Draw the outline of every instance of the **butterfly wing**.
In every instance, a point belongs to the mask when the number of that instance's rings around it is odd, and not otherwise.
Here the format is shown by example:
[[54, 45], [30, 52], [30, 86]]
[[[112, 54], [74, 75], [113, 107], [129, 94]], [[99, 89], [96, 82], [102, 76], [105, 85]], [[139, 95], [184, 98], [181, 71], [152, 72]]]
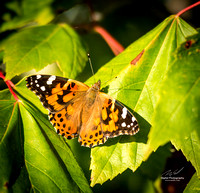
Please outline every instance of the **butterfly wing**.
[[132, 135], [136, 134], [139, 130], [139, 128], [138, 123], [136, 119], [128, 109], [118, 101], [114, 99], [106, 94], [102, 93], [100, 93], [100, 96], [103, 102], [102, 110], [101, 114], [102, 120], [103, 125], [102, 130], [104, 137], [110, 137], [108, 138], [116, 137], [120, 135]]
[[61, 77], [48, 75], [32, 75], [34, 76], [30, 76], [26, 79], [27, 83], [27, 87], [32, 91], [39, 97], [41, 102], [42, 102], [44, 107], [48, 109], [51, 112], [57, 112], [61, 110], [67, 106], [70, 101], [76, 97], [80, 92], [84, 92], [88, 90], [88, 86], [78, 81], [73, 80]]
[[[49, 119], [53, 126], [56, 130], [57, 134], [59, 134], [67, 138], [68, 139], [72, 139], [76, 137], [77, 137], [80, 126], [79, 118], [80, 116], [80, 110], [74, 107], [73, 103], [72, 103], [67, 106], [67, 107], [56, 113], [49, 113]], [[76, 109], [76, 112], [74, 112], [75, 110]]]
[[120, 135], [132, 135], [136, 134], [139, 130], [138, 123], [136, 119], [128, 109], [118, 101], [109, 96], [109, 95], [99, 92], [98, 98], [97, 96], [95, 102], [93, 105], [92, 110], [90, 110], [90, 119], [86, 119], [88, 120], [86, 124], [84, 126], [84, 121], [82, 121], [82, 126], [79, 135], [79, 141], [83, 146], [90, 147], [90, 148], [95, 146], [101, 144], [105, 143], [108, 138], [116, 137]]
[[27, 83], [27, 87], [37, 95], [45, 108], [49, 109], [49, 117], [50, 121], [56, 130], [58, 134], [62, 135], [69, 139], [76, 137], [78, 132], [78, 128], [80, 124], [77, 120], [79, 119], [80, 113], [81, 101], [77, 99], [84, 97], [85, 94], [89, 87], [81, 82], [69, 79], [56, 76], [46, 75], [34, 75], [30, 76], [26, 79]]

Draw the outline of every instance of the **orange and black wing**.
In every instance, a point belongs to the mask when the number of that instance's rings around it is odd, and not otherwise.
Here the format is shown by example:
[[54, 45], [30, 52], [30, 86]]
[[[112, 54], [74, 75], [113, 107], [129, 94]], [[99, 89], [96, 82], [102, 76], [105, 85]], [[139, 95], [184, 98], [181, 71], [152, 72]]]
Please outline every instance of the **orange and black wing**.
[[139, 130], [138, 122], [137, 121], [133, 114], [123, 105], [118, 101], [114, 99], [106, 94], [102, 93], [100, 93], [100, 96], [104, 102], [102, 108], [102, 112], [101, 117], [102, 115], [102, 121], [103, 125], [102, 130], [104, 137], [109, 138], [115, 137], [121, 135], [132, 135], [136, 134]]
[[77, 118], [78, 119], [79, 114], [76, 103], [77, 99], [84, 95], [84, 93], [88, 90], [88, 86], [78, 81], [51, 75], [34, 75], [30, 76], [26, 79], [27, 83], [27, 87], [37, 95], [45, 108], [49, 109], [49, 117], [50, 121], [56, 130], [58, 134], [62, 135], [69, 139], [77, 136], [79, 124], [77, 121], [73, 121]]

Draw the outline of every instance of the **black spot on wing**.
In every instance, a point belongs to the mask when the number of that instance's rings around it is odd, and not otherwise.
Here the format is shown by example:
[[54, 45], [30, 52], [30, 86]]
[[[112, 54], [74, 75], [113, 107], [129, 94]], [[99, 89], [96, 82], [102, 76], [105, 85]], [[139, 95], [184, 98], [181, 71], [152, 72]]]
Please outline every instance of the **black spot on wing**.
[[75, 85], [75, 83], [73, 81], [71, 84], [72, 89]]
[[[111, 108], [106, 108], [107, 116], [107, 117], [104, 121], [102, 118], [103, 123], [106, 125], [108, 125], [110, 120], [112, 119], [108, 116], [113, 112], [109, 109]], [[112, 106], [112, 103], [111, 104]]]

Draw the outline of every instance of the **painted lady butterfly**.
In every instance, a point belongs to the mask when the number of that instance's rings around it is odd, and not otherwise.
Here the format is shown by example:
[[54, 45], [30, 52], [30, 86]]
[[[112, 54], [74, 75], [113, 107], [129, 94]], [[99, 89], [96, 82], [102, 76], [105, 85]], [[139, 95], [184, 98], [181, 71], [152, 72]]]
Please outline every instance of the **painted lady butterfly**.
[[37, 95], [45, 108], [49, 109], [49, 119], [59, 135], [65, 136], [68, 140], [79, 136], [78, 140], [82, 146], [90, 147], [105, 143], [107, 139], [121, 135], [134, 135], [139, 131], [138, 122], [128, 109], [119, 102], [108, 95], [104, 93], [100, 92], [100, 80], [91, 87], [88, 86], [78, 81], [51, 75], [34, 75], [27, 78], [27, 87]]

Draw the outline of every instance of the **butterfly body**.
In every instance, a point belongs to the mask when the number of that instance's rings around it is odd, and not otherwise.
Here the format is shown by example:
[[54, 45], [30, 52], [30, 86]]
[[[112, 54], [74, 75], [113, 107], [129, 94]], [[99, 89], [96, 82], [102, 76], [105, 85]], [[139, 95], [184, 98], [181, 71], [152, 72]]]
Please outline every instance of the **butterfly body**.
[[85, 98], [85, 103], [84, 107], [87, 108], [91, 108], [93, 105], [98, 96], [100, 88], [100, 80], [96, 83], [90, 88], [88, 90], [86, 93]]
[[107, 94], [100, 92], [100, 87], [101, 83], [100, 80], [91, 87], [88, 86], [78, 81], [49, 75], [35, 75], [27, 78], [27, 87], [34, 92], [40, 99], [44, 107], [49, 110], [49, 119], [59, 135], [65, 136], [68, 140], [79, 136], [78, 140], [83, 146], [90, 147], [105, 143], [108, 138], [115, 137], [119, 135], [132, 135], [137, 133], [139, 129], [137, 121], [135, 118], [127, 108]]

